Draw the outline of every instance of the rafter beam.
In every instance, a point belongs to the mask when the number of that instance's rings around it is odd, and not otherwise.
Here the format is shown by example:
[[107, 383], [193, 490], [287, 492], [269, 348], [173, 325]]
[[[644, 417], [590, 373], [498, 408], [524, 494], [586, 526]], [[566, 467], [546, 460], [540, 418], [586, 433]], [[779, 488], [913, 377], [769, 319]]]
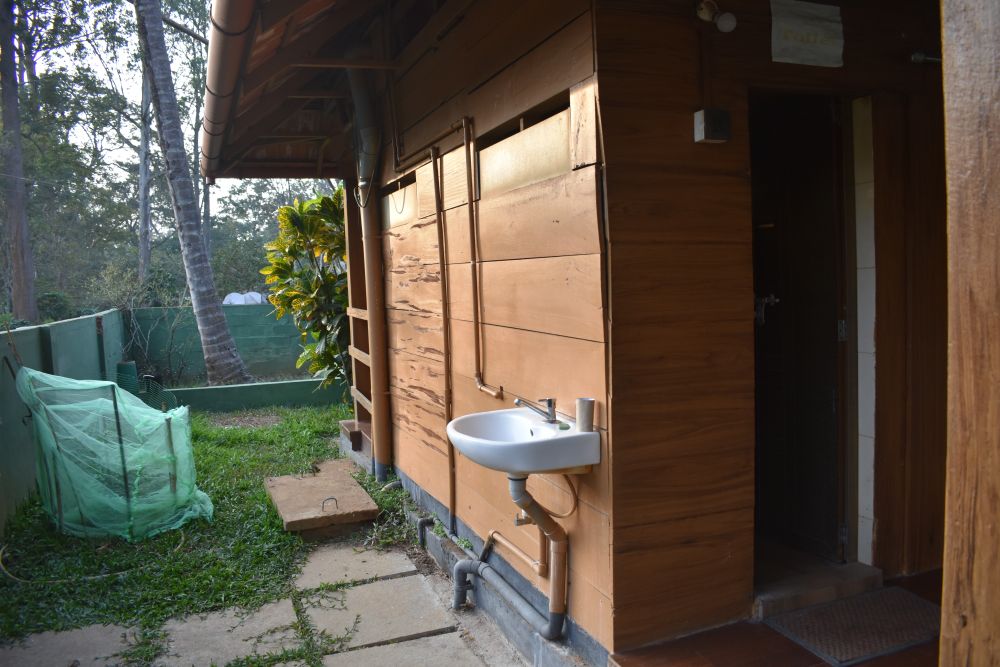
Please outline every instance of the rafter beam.
[[344, 174], [343, 165], [335, 162], [325, 163], [320, 167], [314, 162], [255, 162], [237, 164], [224, 174], [220, 174], [217, 178], [343, 178]]
[[261, 8], [260, 24], [262, 33], [268, 31], [289, 18], [302, 7], [311, 0], [271, 0]]
[[[301, 110], [309, 102], [305, 100], [298, 100], [291, 102], [280, 98], [276, 105], [272, 105], [268, 114], [262, 116], [235, 139], [223, 148], [223, 155], [220, 161], [219, 173], [225, 176], [228, 170], [237, 166], [248, 152], [258, 147], [266, 141], [265, 137], [272, 136], [282, 131], [276, 129], [284, 120]], [[345, 132], [344, 128], [335, 127], [325, 129], [322, 139], [342, 137]]]
[[[316, 161], [294, 160], [252, 160], [240, 162], [234, 169], [238, 169], [263, 168], [267, 167], [276, 168], [298, 168], [311, 167], [315, 172], [317, 165]], [[325, 163], [324, 166], [336, 166], [336, 162]]]
[[288, 96], [287, 99], [306, 99], [310, 100], [321, 99], [349, 99], [348, 95], [342, 91], [333, 89], [311, 89], [296, 93]]
[[262, 141], [274, 142], [285, 141], [294, 141], [323, 140], [327, 139], [330, 135], [321, 133], [311, 132], [313, 133], [299, 133], [277, 134], [268, 134], [258, 137]]
[[248, 151], [252, 150], [260, 142], [263, 135], [273, 133], [274, 128], [281, 122], [300, 110], [307, 102], [302, 100], [298, 100], [294, 103], [280, 105], [252, 126], [248, 128], [232, 142], [223, 148], [223, 158], [220, 162], [223, 166], [219, 169], [219, 173], [225, 173], [229, 167], [241, 161]]
[[335, 5], [335, 9], [323, 18], [316, 21], [315, 25], [307, 31], [303, 30], [299, 37], [284, 47], [260, 66], [247, 74], [243, 83], [244, 95], [255, 90], [296, 63], [316, 56], [320, 50], [335, 38], [341, 31], [360, 18], [370, 9], [371, 5], [366, 2], [351, 2], [342, 7], [340, 3]]
[[[245, 129], [232, 139], [234, 140], [246, 133], [248, 129], [256, 125], [263, 119], [270, 116], [277, 109], [285, 105], [293, 94], [299, 94], [309, 86], [318, 76], [315, 71], [303, 70], [297, 72], [272, 90], [267, 90], [259, 99], [255, 100], [249, 110], [235, 118], [233, 125], [234, 132], [241, 128]], [[305, 105], [308, 99], [297, 99], [298, 109]]]
[[313, 57], [311, 58], [301, 59], [293, 63], [292, 66], [298, 68], [333, 69], [377, 69], [388, 70], [395, 69], [396, 66], [394, 62], [374, 59], [353, 59], [343, 58]]

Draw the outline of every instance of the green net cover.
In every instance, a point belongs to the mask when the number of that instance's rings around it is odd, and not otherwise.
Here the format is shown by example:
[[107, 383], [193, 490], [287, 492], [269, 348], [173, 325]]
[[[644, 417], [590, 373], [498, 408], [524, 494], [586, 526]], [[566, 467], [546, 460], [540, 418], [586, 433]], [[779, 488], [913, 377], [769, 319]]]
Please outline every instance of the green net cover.
[[37, 446], [36, 469], [38, 489], [46, 511], [62, 532], [81, 537], [120, 536], [132, 542], [178, 527], [195, 518], [212, 519], [213, 505], [208, 496], [196, 487], [189, 414], [185, 406], [162, 413], [111, 382], [74, 380], [23, 368], [17, 374], [17, 392], [31, 410]]

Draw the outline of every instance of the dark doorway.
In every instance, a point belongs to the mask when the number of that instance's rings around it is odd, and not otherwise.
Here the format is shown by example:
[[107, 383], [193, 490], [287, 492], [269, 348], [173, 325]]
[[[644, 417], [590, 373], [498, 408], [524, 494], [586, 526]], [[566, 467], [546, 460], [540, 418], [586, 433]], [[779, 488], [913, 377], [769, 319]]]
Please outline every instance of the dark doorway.
[[844, 560], [844, 458], [841, 419], [842, 349], [846, 336], [843, 279], [844, 270], [843, 215], [843, 137], [840, 99], [816, 95], [759, 94], [751, 97], [750, 116], [752, 174], [756, 357], [756, 531], [758, 544], [771, 543], [837, 562]]

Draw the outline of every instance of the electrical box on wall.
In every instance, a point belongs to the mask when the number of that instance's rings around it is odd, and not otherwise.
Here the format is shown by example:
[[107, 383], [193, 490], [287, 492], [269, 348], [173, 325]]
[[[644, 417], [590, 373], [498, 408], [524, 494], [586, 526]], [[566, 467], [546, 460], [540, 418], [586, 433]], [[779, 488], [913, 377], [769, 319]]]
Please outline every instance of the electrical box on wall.
[[731, 138], [731, 123], [729, 110], [713, 108], [700, 110], [694, 113], [694, 139], [696, 143], [725, 143]]

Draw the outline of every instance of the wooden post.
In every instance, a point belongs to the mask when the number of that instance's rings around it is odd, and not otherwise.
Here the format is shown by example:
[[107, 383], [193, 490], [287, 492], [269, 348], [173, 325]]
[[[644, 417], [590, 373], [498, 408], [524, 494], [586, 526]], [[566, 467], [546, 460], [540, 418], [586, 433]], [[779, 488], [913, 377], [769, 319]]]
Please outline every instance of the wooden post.
[[1000, 434], [1000, 69], [1000, 4], [994, 0], [942, 0], [942, 13], [948, 204], [948, 434], [946, 516], [940, 665], [994, 665], [1000, 662]]
[[[375, 477], [380, 481], [385, 481], [392, 464], [392, 435], [390, 415], [388, 361], [381, 231], [379, 208], [380, 202], [376, 192], [377, 187], [371, 185], [371, 190], [364, 193], [362, 202], [367, 205], [360, 207], [365, 273], [365, 287], [368, 316], [369, 353], [371, 365], [372, 445]], [[345, 196], [354, 196], [354, 191], [346, 191]]]
[[121, 466], [124, 492], [128, 517], [128, 524], [127, 528], [129, 542], [133, 537], [133, 529], [134, 519], [126, 454], [124, 444], [117, 398], [117, 386], [111, 384], [110, 391], [115, 418], [116, 433], [118, 442]]
[[165, 417], [165, 423], [168, 449], [171, 460], [171, 471], [169, 474], [169, 482], [172, 493], [176, 503], [177, 491], [177, 460], [175, 452], [172, 434], [172, 421], [171, 417]]

